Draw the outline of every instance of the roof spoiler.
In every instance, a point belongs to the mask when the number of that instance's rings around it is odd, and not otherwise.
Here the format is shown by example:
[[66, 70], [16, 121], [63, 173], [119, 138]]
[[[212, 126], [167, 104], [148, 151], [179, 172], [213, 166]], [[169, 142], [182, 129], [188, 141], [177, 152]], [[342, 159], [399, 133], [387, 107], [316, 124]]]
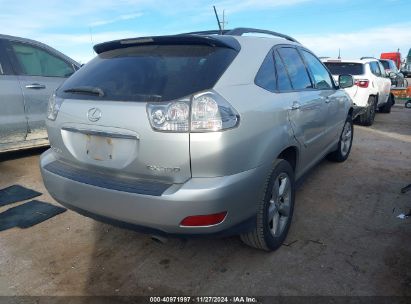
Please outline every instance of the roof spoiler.
[[205, 45], [215, 47], [223, 47], [232, 49], [240, 52], [241, 47], [237, 40], [231, 37], [224, 37], [224, 39], [220, 39], [216, 37], [193, 35], [173, 35], [171, 36], [163, 36], [145, 37], [125, 39], [106, 42], [98, 44], [93, 47], [95, 52], [98, 54], [112, 50], [144, 45]]

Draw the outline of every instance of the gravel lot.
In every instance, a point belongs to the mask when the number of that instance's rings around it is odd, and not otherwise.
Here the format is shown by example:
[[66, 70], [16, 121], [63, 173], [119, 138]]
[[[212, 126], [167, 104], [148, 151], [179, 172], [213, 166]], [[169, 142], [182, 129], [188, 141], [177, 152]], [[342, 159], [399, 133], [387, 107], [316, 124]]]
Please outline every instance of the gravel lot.
[[[348, 161], [342, 164], [331, 163], [325, 160], [314, 169], [297, 192], [295, 215], [289, 235], [283, 247], [275, 253], [265, 253], [247, 247], [236, 237], [224, 239], [199, 239], [191, 240], [171, 239], [165, 244], [152, 241], [149, 236], [99, 223], [69, 211], [28, 229], [15, 228], [0, 232], [0, 295], [199, 295], [406, 295], [411, 296], [411, 218], [399, 219], [397, 215], [411, 211], [411, 191], [402, 195], [399, 189], [411, 183], [411, 110], [404, 109], [402, 105], [396, 105], [390, 114], [378, 114], [374, 125], [370, 128], [356, 126], [352, 153]], [[48, 202], [54, 202], [44, 189], [38, 167], [39, 156], [42, 150], [0, 155], [0, 189], [17, 183], [44, 193], [39, 199]], [[16, 205], [0, 207], [0, 213]]]

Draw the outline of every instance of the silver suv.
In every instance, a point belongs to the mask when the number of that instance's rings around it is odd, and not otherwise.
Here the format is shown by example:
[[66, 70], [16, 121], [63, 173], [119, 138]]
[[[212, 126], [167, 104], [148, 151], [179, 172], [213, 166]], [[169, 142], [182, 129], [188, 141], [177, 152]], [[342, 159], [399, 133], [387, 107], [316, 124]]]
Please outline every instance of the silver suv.
[[[353, 135], [351, 99], [334, 82], [329, 72], [315, 55], [292, 38], [278, 33], [242, 28], [220, 33], [211, 31], [170, 36], [136, 38], [108, 42], [94, 46], [97, 56], [64, 83], [50, 100], [47, 122], [51, 148], [41, 156], [41, 168], [45, 186], [57, 201], [81, 214], [103, 221], [157, 235], [225, 235], [240, 234], [244, 243], [266, 250], [273, 250], [279, 247], [287, 235], [293, 213], [296, 182], [312, 167], [327, 155], [330, 159], [340, 162], [346, 160], [350, 152]], [[338, 81], [341, 87], [353, 86], [353, 76], [343, 74]], [[272, 35], [272, 38], [244, 36], [251, 32]]]
[[0, 114], [0, 152], [15, 150], [25, 148], [47, 145], [48, 143], [45, 123], [48, 100], [57, 87], [80, 67], [79, 63], [50, 47], [39, 42], [23, 38], [4, 35], [0, 35], [0, 103], [1, 107]]

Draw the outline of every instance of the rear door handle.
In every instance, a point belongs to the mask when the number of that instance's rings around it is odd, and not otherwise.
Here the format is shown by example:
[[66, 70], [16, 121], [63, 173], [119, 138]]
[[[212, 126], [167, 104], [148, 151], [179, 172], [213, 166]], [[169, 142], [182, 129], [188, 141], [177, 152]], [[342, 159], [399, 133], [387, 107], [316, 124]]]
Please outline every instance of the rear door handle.
[[32, 83], [34, 84], [29, 84], [25, 86], [28, 89], [45, 89], [46, 87], [45, 85], [36, 83]]
[[292, 110], [297, 110], [301, 108], [301, 104], [296, 101], [294, 101], [292, 106], [291, 109]]

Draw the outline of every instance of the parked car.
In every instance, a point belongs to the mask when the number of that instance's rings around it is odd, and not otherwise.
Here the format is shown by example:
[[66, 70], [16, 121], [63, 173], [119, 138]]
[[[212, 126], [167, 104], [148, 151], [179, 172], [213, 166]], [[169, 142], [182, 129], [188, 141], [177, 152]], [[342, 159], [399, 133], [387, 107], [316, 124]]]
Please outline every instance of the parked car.
[[396, 87], [404, 87], [405, 85], [405, 81], [404, 76], [396, 66], [394, 61], [387, 59], [382, 59], [378, 60], [380, 61], [384, 68], [386, 73], [391, 80], [391, 84]]
[[[98, 55], [63, 84], [50, 101], [47, 124], [51, 148], [41, 156], [41, 172], [48, 191], [58, 202], [82, 214], [102, 221], [140, 230], [155, 235], [226, 235], [239, 234], [246, 244], [265, 250], [273, 250], [279, 247], [286, 237], [293, 215], [296, 181], [326, 156], [337, 162], [345, 162], [350, 152], [353, 138], [352, 103], [347, 94], [336, 85], [327, 69], [315, 55], [292, 38], [285, 35], [261, 30], [240, 28], [218, 35], [218, 31], [167, 36], [126, 39], [99, 44], [93, 47]], [[353, 76], [341, 75], [339, 81], [341, 87], [353, 86]], [[261, 33], [272, 37], [241, 36], [247, 33]]]
[[48, 144], [45, 122], [48, 102], [49, 98], [60, 84], [78, 69], [80, 65], [68, 57], [48, 46], [36, 41], [12, 36], [0, 35], [0, 102], [1, 106], [0, 117], [0, 152], [45, 145]]
[[411, 76], [411, 63], [406, 63], [402, 69], [401, 68], [401, 72], [404, 76], [405, 77], [407, 78]]
[[383, 113], [390, 113], [392, 105], [396, 102], [393, 95], [390, 91], [391, 85], [391, 81], [387, 76], [383, 67], [379, 60], [374, 58], [364, 58], [359, 60], [327, 59], [323, 61], [334, 76], [335, 80], [340, 74], [348, 74], [353, 75], [355, 82], [354, 86], [346, 89], [354, 104], [355, 112], [354, 116], [359, 123], [366, 126], [371, 126], [374, 121], [376, 109]]

